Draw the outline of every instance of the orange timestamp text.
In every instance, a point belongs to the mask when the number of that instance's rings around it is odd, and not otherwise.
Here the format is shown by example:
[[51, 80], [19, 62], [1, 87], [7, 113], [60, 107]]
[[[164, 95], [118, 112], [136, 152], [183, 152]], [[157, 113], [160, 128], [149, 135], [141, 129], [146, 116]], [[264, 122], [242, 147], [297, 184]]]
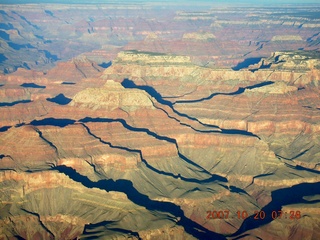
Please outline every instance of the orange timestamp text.
[[[274, 219], [290, 219], [292, 220], [301, 218], [301, 211], [295, 210], [297, 211], [284, 211], [280, 210], [276, 211], [271, 211], [266, 212], [262, 210], [260, 211], [254, 211], [254, 212], [250, 217], [255, 220], [262, 220], [266, 218], [266, 217]], [[212, 210], [214, 211], [207, 211], [206, 219], [227, 219], [232, 218], [241, 219], [245, 219], [249, 217], [249, 215], [247, 211], [238, 211], [234, 214], [230, 214], [230, 210], [222, 210], [218, 211]]]

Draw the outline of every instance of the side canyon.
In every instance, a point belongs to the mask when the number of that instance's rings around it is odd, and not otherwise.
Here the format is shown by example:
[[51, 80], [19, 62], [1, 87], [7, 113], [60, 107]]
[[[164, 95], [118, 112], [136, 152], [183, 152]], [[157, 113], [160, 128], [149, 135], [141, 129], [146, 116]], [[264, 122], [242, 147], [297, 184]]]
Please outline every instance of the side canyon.
[[140, 2], [89, 5], [75, 4], [3, 4], [0, 13], [2, 20], [0, 27], [0, 204], [0, 239], [276, 239], [311, 240], [320, 239], [320, 59], [319, 44], [320, 30], [319, 5], [300, 8], [282, 6], [276, 10], [261, 6], [243, 8], [229, 5], [209, 6], [204, 2], [195, 9], [188, 2], [183, 5]]

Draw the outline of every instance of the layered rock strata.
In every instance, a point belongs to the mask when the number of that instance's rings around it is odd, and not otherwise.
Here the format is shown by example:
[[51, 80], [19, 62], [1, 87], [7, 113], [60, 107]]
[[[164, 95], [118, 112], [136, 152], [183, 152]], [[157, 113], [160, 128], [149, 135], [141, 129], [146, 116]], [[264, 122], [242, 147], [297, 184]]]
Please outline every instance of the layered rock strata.
[[[307, 225], [314, 221], [311, 231], [316, 233], [302, 236], [313, 238], [318, 230], [317, 219], [319, 214], [311, 210], [317, 206], [317, 200], [309, 199], [313, 195], [317, 194], [319, 178], [319, 138], [318, 69], [309, 64], [310, 68], [292, 72], [284, 64], [282, 68], [258, 69], [228, 70], [197, 66], [186, 56], [170, 55], [148, 52], [130, 51], [120, 53], [117, 59], [103, 72], [87, 62], [80, 70], [94, 80], [78, 76], [63, 92], [71, 101], [63, 105], [47, 100], [55, 97], [63, 81], [67, 81], [61, 64], [44, 76], [33, 78], [36, 85], [47, 87], [28, 90], [32, 102], [1, 107], [0, 155], [2, 210], [1, 215], [2, 237], [49, 238], [127, 237], [164, 239], [162, 233], [169, 239], [231, 239], [244, 234], [273, 238], [277, 236], [299, 238]], [[271, 217], [273, 211], [301, 212], [295, 222], [288, 223], [288, 219], [267, 219], [253, 224], [254, 213], [262, 210]], [[2, 77], [4, 85], [19, 86], [23, 82], [17, 73]], [[216, 219], [207, 216], [209, 211], [228, 211], [230, 215]], [[80, 63], [70, 62], [72, 71], [79, 72]], [[275, 222], [287, 230], [279, 235]], [[292, 193], [293, 198], [289, 200], [280, 196]], [[305, 205], [302, 199], [308, 199], [311, 205]], [[62, 73], [54, 79], [53, 71]], [[237, 216], [244, 211], [248, 217]], [[22, 225], [26, 221], [30, 221], [30, 225]]]

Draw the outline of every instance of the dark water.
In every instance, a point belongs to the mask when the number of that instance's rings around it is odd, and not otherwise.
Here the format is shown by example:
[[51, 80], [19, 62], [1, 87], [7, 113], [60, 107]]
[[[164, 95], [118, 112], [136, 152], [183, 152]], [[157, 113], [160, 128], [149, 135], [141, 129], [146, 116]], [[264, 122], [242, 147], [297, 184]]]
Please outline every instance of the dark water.
[[38, 88], [42, 89], [46, 88], [46, 86], [36, 85], [38, 84], [32, 83], [24, 83], [19, 86], [21, 86], [27, 88]]
[[64, 94], [60, 94], [58, 95], [53, 98], [48, 98], [46, 99], [47, 101], [56, 103], [60, 105], [66, 105], [72, 101], [72, 99], [65, 97]]
[[64, 166], [58, 166], [53, 168], [53, 169], [65, 174], [70, 177], [73, 181], [79, 182], [83, 185], [88, 188], [98, 188], [107, 191], [107, 192], [112, 191], [122, 192], [126, 194], [129, 200], [136, 204], [145, 208], [150, 211], [158, 211], [168, 213], [180, 218], [177, 224], [184, 227], [185, 231], [193, 236], [198, 239], [214, 239], [219, 240], [226, 239], [223, 235], [213, 232], [207, 229], [195, 222], [185, 217], [183, 212], [180, 207], [172, 203], [168, 202], [152, 200], [147, 196], [137, 191], [134, 187], [132, 182], [128, 180], [122, 179], [115, 181], [111, 179], [107, 180], [102, 180], [95, 182], [92, 181], [85, 176], [81, 175], [74, 170], [70, 167]]

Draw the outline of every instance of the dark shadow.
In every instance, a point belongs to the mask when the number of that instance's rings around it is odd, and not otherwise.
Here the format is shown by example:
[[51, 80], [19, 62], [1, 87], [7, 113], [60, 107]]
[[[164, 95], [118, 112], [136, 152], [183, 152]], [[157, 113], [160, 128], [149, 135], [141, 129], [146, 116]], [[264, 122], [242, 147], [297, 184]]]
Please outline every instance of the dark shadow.
[[242, 69], [247, 68], [251, 65], [259, 63], [262, 58], [260, 57], [258, 58], [248, 58], [244, 60], [245, 61], [239, 63], [234, 67], [232, 67], [232, 71], [233, 70], [237, 71]]
[[36, 85], [38, 84], [32, 83], [24, 83], [20, 85], [21, 87], [28, 88], [38, 88], [42, 89], [46, 88], [46, 86]]
[[70, 119], [62, 119], [48, 118], [44, 118], [46, 119], [38, 120], [32, 120], [34, 121], [30, 122], [30, 125], [37, 126], [53, 126], [64, 127], [68, 125], [71, 125], [75, 123], [75, 121]]
[[274, 84], [274, 82], [272, 81], [268, 81], [264, 82], [256, 84], [249, 86], [242, 88], [244, 87], [239, 87], [239, 89], [233, 92], [227, 93], [223, 93], [217, 92], [219, 93], [213, 93], [207, 97], [201, 98], [202, 99], [190, 100], [179, 100], [175, 102], [175, 104], [184, 103], [194, 103], [203, 101], [212, 99], [214, 97], [218, 95], [225, 95], [230, 96], [242, 94], [247, 89], [253, 89], [269, 85]]
[[4, 54], [0, 53], [0, 63], [1, 63], [7, 60], [8, 59]]
[[46, 58], [52, 61], [57, 61], [61, 59], [57, 57], [59, 56], [50, 53], [49, 51], [45, 50], [39, 50], [39, 52], [43, 52], [44, 53]]
[[45, 10], [45, 13], [50, 16], [53, 17], [54, 17], [53, 13], [49, 10]]
[[22, 65], [22, 67], [26, 69], [31, 70], [31, 69], [25, 61]]
[[236, 135], [240, 135], [251, 136], [256, 137], [260, 139], [260, 137], [250, 132], [244, 130], [232, 129], [221, 129], [221, 133], [225, 134]]
[[60, 84], [67, 85], [75, 85], [77, 83], [73, 82], [63, 82]]
[[58, 95], [53, 98], [47, 98], [46, 100], [50, 102], [53, 102], [60, 105], [66, 105], [72, 101], [72, 99], [65, 97], [64, 94], [60, 94]]
[[161, 136], [154, 132], [153, 132], [146, 128], [143, 128], [133, 127], [130, 125], [123, 119], [117, 118], [119, 119], [100, 118], [95, 118], [85, 117], [87, 118], [80, 119], [79, 122], [87, 123], [88, 122], [103, 122], [105, 123], [118, 122], [122, 124], [124, 128], [125, 128], [131, 131], [138, 132], [143, 132], [159, 140], [163, 140], [168, 142], [176, 144], [176, 140], [175, 139], [164, 136]]
[[17, 101], [9, 103], [4, 102], [0, 103], [0, 107], [12, 106], [23, 103], [29, 103], [33, 101], [29, 100], [19, 100], [21, 101]]
[[[233, 234], [229, 235], [229, 237], [237, 236], [244, 233], [249, 230], [255, 229], [267, 224], [274, 220], [275, 216], [276, 216], [275, 212], [281, 211], [282, 207], [286, 205], [297, 204], [301, 203], [306, 204], [311, 203], [303, 199], [303, 197], [308, 196], [312, 196], [320, 194], [320, 182], [315, 183], [304, 183], [300, 184], [287, 188], [280, 189], [276, 190], [271, 193], [272, 201], [260, 210], [265, 212], [265, 219], [257, 218], [255, 220], [255, 215], [250, 216], [244, 220], [240, 228]], [[281, 218], [285, 218], [289, 219], [293, 216], [289, 213], [285, 214], [285, 211], [281, 217]], [[304, 214], [301, 212], [301, 216]], [[274, 212], [274, 214], [271, 213]]]
[[289, 164], [284, 164], [288, 167], [299, 171], [305, 171], [314, 173], [319, 174], [320, 174], [320, 171], [313, 169], [306, 168], [298, 165], [294, 166], [293, 166]]
[[10, 35], [8, 34], [4, 31], [1, 31], [0, 29], [0, 38], [1, 38], [6, 41], [10, 41]]
[[53, 143], [44, 137], [43, 138], [43, 134], [39, 129], [35, 128], [34, 130], [38, 133], [40, 138], [50, 145], [51, 147], [55, 149], [56, 154], [58, 155], [58, 150]]
[[[161, 95], [152, 87], [148, 86], [139, 86], [137, 85], [132, 81], [128, 79], [124, 79], [122, 83], [121, 83], [123, 87], [131, 89], [138, 89], [146, 91], [149, 95], [153, 97], [160, 103], [164, 105], [168, 106], [177, 114], [182, 117], [185, 117], [191, 120], [192, 120], [196, 121], [205, 126], [216, 128], [218, 128], [218, 126], [201, 123], [199, 120], [186, 114], [178, 112], [178, 111], [174, 109], [173, 104], [172, 102], [163, 99]], [[193, 103], [208, 100], [218, 95], [237, 95], [242, 93], [247, 89], [252, 89], [268, 85], [275, 83], [271, 81], [268, 81], [260, 83], [250, 86], [244, 88], [240, 87], [237, 91], [229, 93], [214, 93], [207, 97], [195, 100], [184, 100], [176, 101], [175, 104], [180, 103]], [[216, 130], [209, 131], [212, 132], [226, 134], [234, 134], [250, 136], [256, 137], [260, 139], [257, 135], [253, 134], [253, 133], [242, 130], [230, 129], [221, 129], [221, 132]], [[197, 131], [201, 132], [200, 130]]]
[[310, 148], [306, 149], [300, 153], [296, 155], [295, 156], [290, 158], [286, 158], [277, 154], [275, 154], [276, 156], [283, 159], [292, 161], [298, 158], [306, 153], [311, 149], [314, 147], [312, 145]]
[[44, 41], [44, 37], [39, 35], [34, 34], [35, 37], [39, 39]]
[[[95, 232], [95, 228], [102, 227], [103, 227], [106, 229], [117, 232], [123, 233], [127, 235], [133, 236], [138, 239], [141, 239], [138, 232], [135, 232], [128, 230], [120, 228], [115, 228], [109, 227], [107, 226], [115, 222], [113, 221], [102, 221], [102, 222], [91, 224], [93, 223], [87, 224], [85, 225], [84, 229], [83, 234], [92, 234], [92, 232]], [[93, 238], [91, 239], [95, 239], [97, 238]], [[88, 239], [87, 237], [86, 239]]]
[[11, 128], [11, 126], [4, 126], [0, 128], [0, 132], [4, 132]]
[[181, 208], [173, 203], [155, 200], [151, 200], [148, 196], [141, 193], [137, 191], [134, 187], [132, 182], [128, 180], [122, 179], [115, 181], [111, 179], [107, 180], [101, 180], [97, 182], [93, 182], [85, 176], [81, 175], [72, 168], [65, 166], [58, 166], [53, 168], [53, 169], [65, 174], [75, 181], [80, 183], [88, 188], [98, 188], [104, 190], [108, 192], [113, 191], [121, 192], [126, 194], [129, 200], [136, 204], [145, 208], [150, 211], [158, 211], [172, 214], [178, 219], [177, 224], [184, 227], [185, 231], [193, 236], [198, 239], [214, 239], [219, 240], [226, 239], [223, 235], [213, 232], [207, 229], [195, 222], [185, 217], [184, 213]]
[[14, 237], [18, 240], [27, 240], [21, 237], [21, 236], [15, 235]]
[[230, 192], [241, 194], [242, 193], [248, 195], [249, 195], [246, 191], [240, 188], [234, 186], [230, 186]]
[[12, 42], [8, 42], [8, 45], [15, 50], [19, 50], [25, 48], [35, 48], [30, 44], [17, 44]]
[[175, 139], [167, 138], [169, 137], [160, 136], [153, 132], [147, 129], [141, 128], [136, 128], [129, 125], [122, 119], [105, 119], [97, 118], [93, 119], [89, 118], [85, 118], [78, 121], [83, 123], [92, 122], [119, 122], [127, 129], [131, 131], [138, 132], [144, 132], [153, 137], [159, 140], [163, 140], [175, 144], [178, 152], [178, 156], [183, 160], [194, 167], [198, 171], [202, 171], [208, 175], [211, 175], [211, 177], [207, 179], [201, 180], [193, 178], [189, 178], [181, 176], [180, 174], [176, 175], [170, 172], [166, 172], [155, 168], [148, 163], [144, 158], [140, 149], [133, 149], [121, 146], [116, 146], [109, 142], [104, 141], [104, 140], [92, 133], [88, 126], [84, 124], [83, 125], [86, 129], [89, 134], [100, 141], [101, 143], [109, 145], [110, 147], [120, 149], [125, 151], [139, 154], [141, 160], [145, 165], [149, 169], [154, 172], [158, 173], [158, 174], [172, 177], [176, 179], [180, 179], [186, 182], [190, 182], [202, 184], [217, 181], [224, 182], [228, 182], [227, 179], [218, 175], [212, 174], [207, 171], [200, 166], [189, 159], [179, 152], [179, 149]]
[[38, 30], [40, 30], [40, 29], [37, 25], [33, 24], [29, 21], [23, 16], [18, 14], [17, 12], [13, 11], [12, 12], [16, 14], [29, 25], [33, 27]]
[[[237, 240], [244, 239], [242, 240], [248, 239], [252, 239], [252, 236], [249, 234], [246, 234], [242, 235], [238, 237], [231, 239], [233, 240]], [[257, 236], [254, 236], [254, 238], [256, 238], [258, 240], [263, 240], [263, 239]]]
[[110, 62], [104, 62], [98, 65], [99, 66], [103, 68], [107, 68], [111, 66], [112, 64], [111, 60]]
[[[0, 29], [6, 30], [10, 30], [14, 29], [13, 25], [10, 23], [0, 23]], [[7, 14], [5, 12], [1, 10], [0, 14], [1, 14], [5, 13], [6, 16]]]
[[164, 100], [160, 94], [152, 87], [148, 86], [139, 86], [137, 85], [132, 81], [128, 79], [124, 79], [121, 84], [124, 87], [130, 89], [138, 89], [143, 90], [148, 93], [148, 94], [156, 99], [159, 103], [172, 107], [172, 103], [170, 101]]
[[[272, 64], [271, 62], [270, 64], [264, 65], [262, 65], [258, 68], [254, 69], [250, 69], [250, 71], [254, 73], [254, 72], [259, 70], [262, 69], [270, 69], [270, 68]], [[281, 62], [276, 62], [279, 63], [284, 61], [279, 61]]]

